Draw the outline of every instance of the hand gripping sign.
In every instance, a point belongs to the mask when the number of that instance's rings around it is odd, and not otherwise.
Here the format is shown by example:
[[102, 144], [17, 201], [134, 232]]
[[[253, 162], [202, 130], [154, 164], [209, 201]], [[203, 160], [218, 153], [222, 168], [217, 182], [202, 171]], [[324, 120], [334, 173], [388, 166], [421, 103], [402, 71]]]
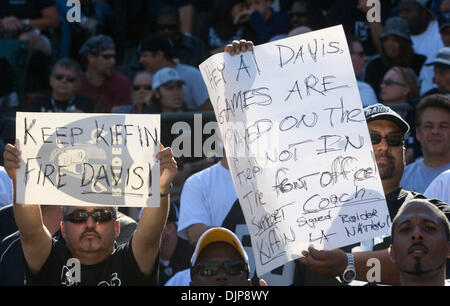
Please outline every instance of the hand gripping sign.
[[18, 149], [22, 152], [20, 168], [17, 175], [17, 203], [65, 205], [135, 206], [139, 207], [152, 206], [159, 206], [159, 182], [160, 170], [155, 156], [159, 149], [160, 135], [160, 115], [144, 115], [60, 113], [24, 113], [18, 112], [16, 116], [16, 132]]
[[331, 249], [348, 245], [389, 233], [390, 218], [376, 164], [345, 36], [341, 25], [256, 46], [253, 52], [247, 52], [234, 56], [223, 53], [212, 56], [200, 66], [216, 115], [234, 183], [250, 234], [257, 272], [261, 275], [273, 269], [301, 256], [301, 251], [312, 245], [318, 249]]

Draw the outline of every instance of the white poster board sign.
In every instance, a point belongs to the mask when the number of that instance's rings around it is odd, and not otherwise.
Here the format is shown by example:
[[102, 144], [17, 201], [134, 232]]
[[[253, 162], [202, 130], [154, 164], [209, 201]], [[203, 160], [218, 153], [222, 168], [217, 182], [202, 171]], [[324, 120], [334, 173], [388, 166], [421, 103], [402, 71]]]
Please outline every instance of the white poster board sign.
[[20, 168], [17, 174], [17, 203], [26, 204], [70, 205], [129, 206], [141, 207], [150, 206], [160, 206], [159, 185], [160, 168], [155, 156], [159, 150], [160, 136], [160, 115], [98, 114], [66, 113], [32, 113], [18, 112], [16, 116], [16, 142], [21, 154]]
[[199, 66], [208, 89], [218, 122], [233, 180], [251, 237], [257, 272], [261, 275], [296, 258], [311, 245], [318, 249], [331, 249], [345, 246], [389, 233], [390, 227], [390, 218], [376, 164], [345, 36], [341, 25], [269, 43], [255, 47], [253, 52], [246, 52], [236, 56], [223, 53], [212, 56]]

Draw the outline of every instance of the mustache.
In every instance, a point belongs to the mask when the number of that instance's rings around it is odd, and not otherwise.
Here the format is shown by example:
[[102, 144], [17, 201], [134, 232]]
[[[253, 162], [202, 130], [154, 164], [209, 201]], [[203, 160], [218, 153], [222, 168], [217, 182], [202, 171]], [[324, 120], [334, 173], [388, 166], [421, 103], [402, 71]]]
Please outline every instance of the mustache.
[[423, 248], [427, 254], [429, 250], [427, 246], [426, 247], [423, 243], [419, 242], [415, 242], [417, 243], [414, 243], [410, 246], [409, 246], [407, 250], [407, 254], [411, 254], [413, 251], [412, 249], [415, 247], [419, 246]]
[[96, 235], [98, 239], [99, 238], [100, 240], [100, 236], [99, 233], [92, 229], [87, 229], [81, 234], [80, 239], [84, 237], [84, 235], [88, 233], [92, 233]]
[[382, 157], [387, 158], [391, 161], [393, 162], [394, 161], [394, 157], [389, 153], [387, 152], [383, 152], [381, 153], [375, 154], [375, 157], [376, 159]]

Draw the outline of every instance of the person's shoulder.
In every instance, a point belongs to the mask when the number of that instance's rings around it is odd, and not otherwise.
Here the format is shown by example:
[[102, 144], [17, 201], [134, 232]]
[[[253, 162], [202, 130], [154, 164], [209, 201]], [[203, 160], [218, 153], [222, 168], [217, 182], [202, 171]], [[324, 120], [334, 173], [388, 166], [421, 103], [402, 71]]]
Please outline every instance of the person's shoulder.
[[129, 78], [125, 75], [118, 71], [115, 71], [112, 76], [111, 79], [115, 81], [118, 81], [127, 83], [131, 84], [131, 82]]
[[193, 66], [187, 64], [183, 64], [179, 63], [180, 64], [177, 64], [175, 69], [181, 74], [184, 73], [188, 73], [195, 74], [200, 73], [200, 70], [197, 68]]

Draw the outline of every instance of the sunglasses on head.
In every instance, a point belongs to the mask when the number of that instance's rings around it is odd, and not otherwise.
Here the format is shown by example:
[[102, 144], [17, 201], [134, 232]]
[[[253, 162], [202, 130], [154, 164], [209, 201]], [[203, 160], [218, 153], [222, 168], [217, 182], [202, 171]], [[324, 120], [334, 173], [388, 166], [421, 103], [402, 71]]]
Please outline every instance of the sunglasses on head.
[[212, 261], [208, 261], [202, 262], [195, 264], [192, 270], [192, 274], [201, 276], [206, 277], [216, 276], [222, 267], [227, 275], [232, 276], [240, 276], [244, 274], [244, 273], [248, 273], [247, 265], [240, 260], [232, 260], [230, 261], [220, 262]]
[[116, 218], [114, 212], [106, 209], [102, 209], [104, 210], [96, 210], [92, 212], [88, 212], [83, 210], [75, 210], [71, 213], [67, 215], [64, 217], [64, 221], [67, 221], [73, 223], [83, 223], [87, 221], [90, 215], [92, 217], [95, 222], [104, 223], [112, 220]]
[[64, 79], [69, 82], [71, 83], [75, 82], [76, 78], [75, 77], [62, 74], [54, 74], [53, 76], [55, 79], [60, 81]]
[[137, 91], [141, 89], [148, 90], [152, 90], [152, 84], [148, 84], [150, 85], [133, 85], [133, 90], [136, 91]]
[[370, 137], [371, 139], [372, 145], [376, 145], [380, 143], [383, 140], [381, 139], [385, 139], [387, 144], [390, 146], [394, 147], [398, 147], [402, 145], [403, 143], [403, 136], [399, 135], [393, 135], [381, 136], [380, 134], [370, 133]]
[[406, 84], [395, 81], [391, 79], [385, 79], [387, 80], [383, 80], [382, 83], [383, 84], [387, 86], [396, 85], [404, 87], [407, 86]]

